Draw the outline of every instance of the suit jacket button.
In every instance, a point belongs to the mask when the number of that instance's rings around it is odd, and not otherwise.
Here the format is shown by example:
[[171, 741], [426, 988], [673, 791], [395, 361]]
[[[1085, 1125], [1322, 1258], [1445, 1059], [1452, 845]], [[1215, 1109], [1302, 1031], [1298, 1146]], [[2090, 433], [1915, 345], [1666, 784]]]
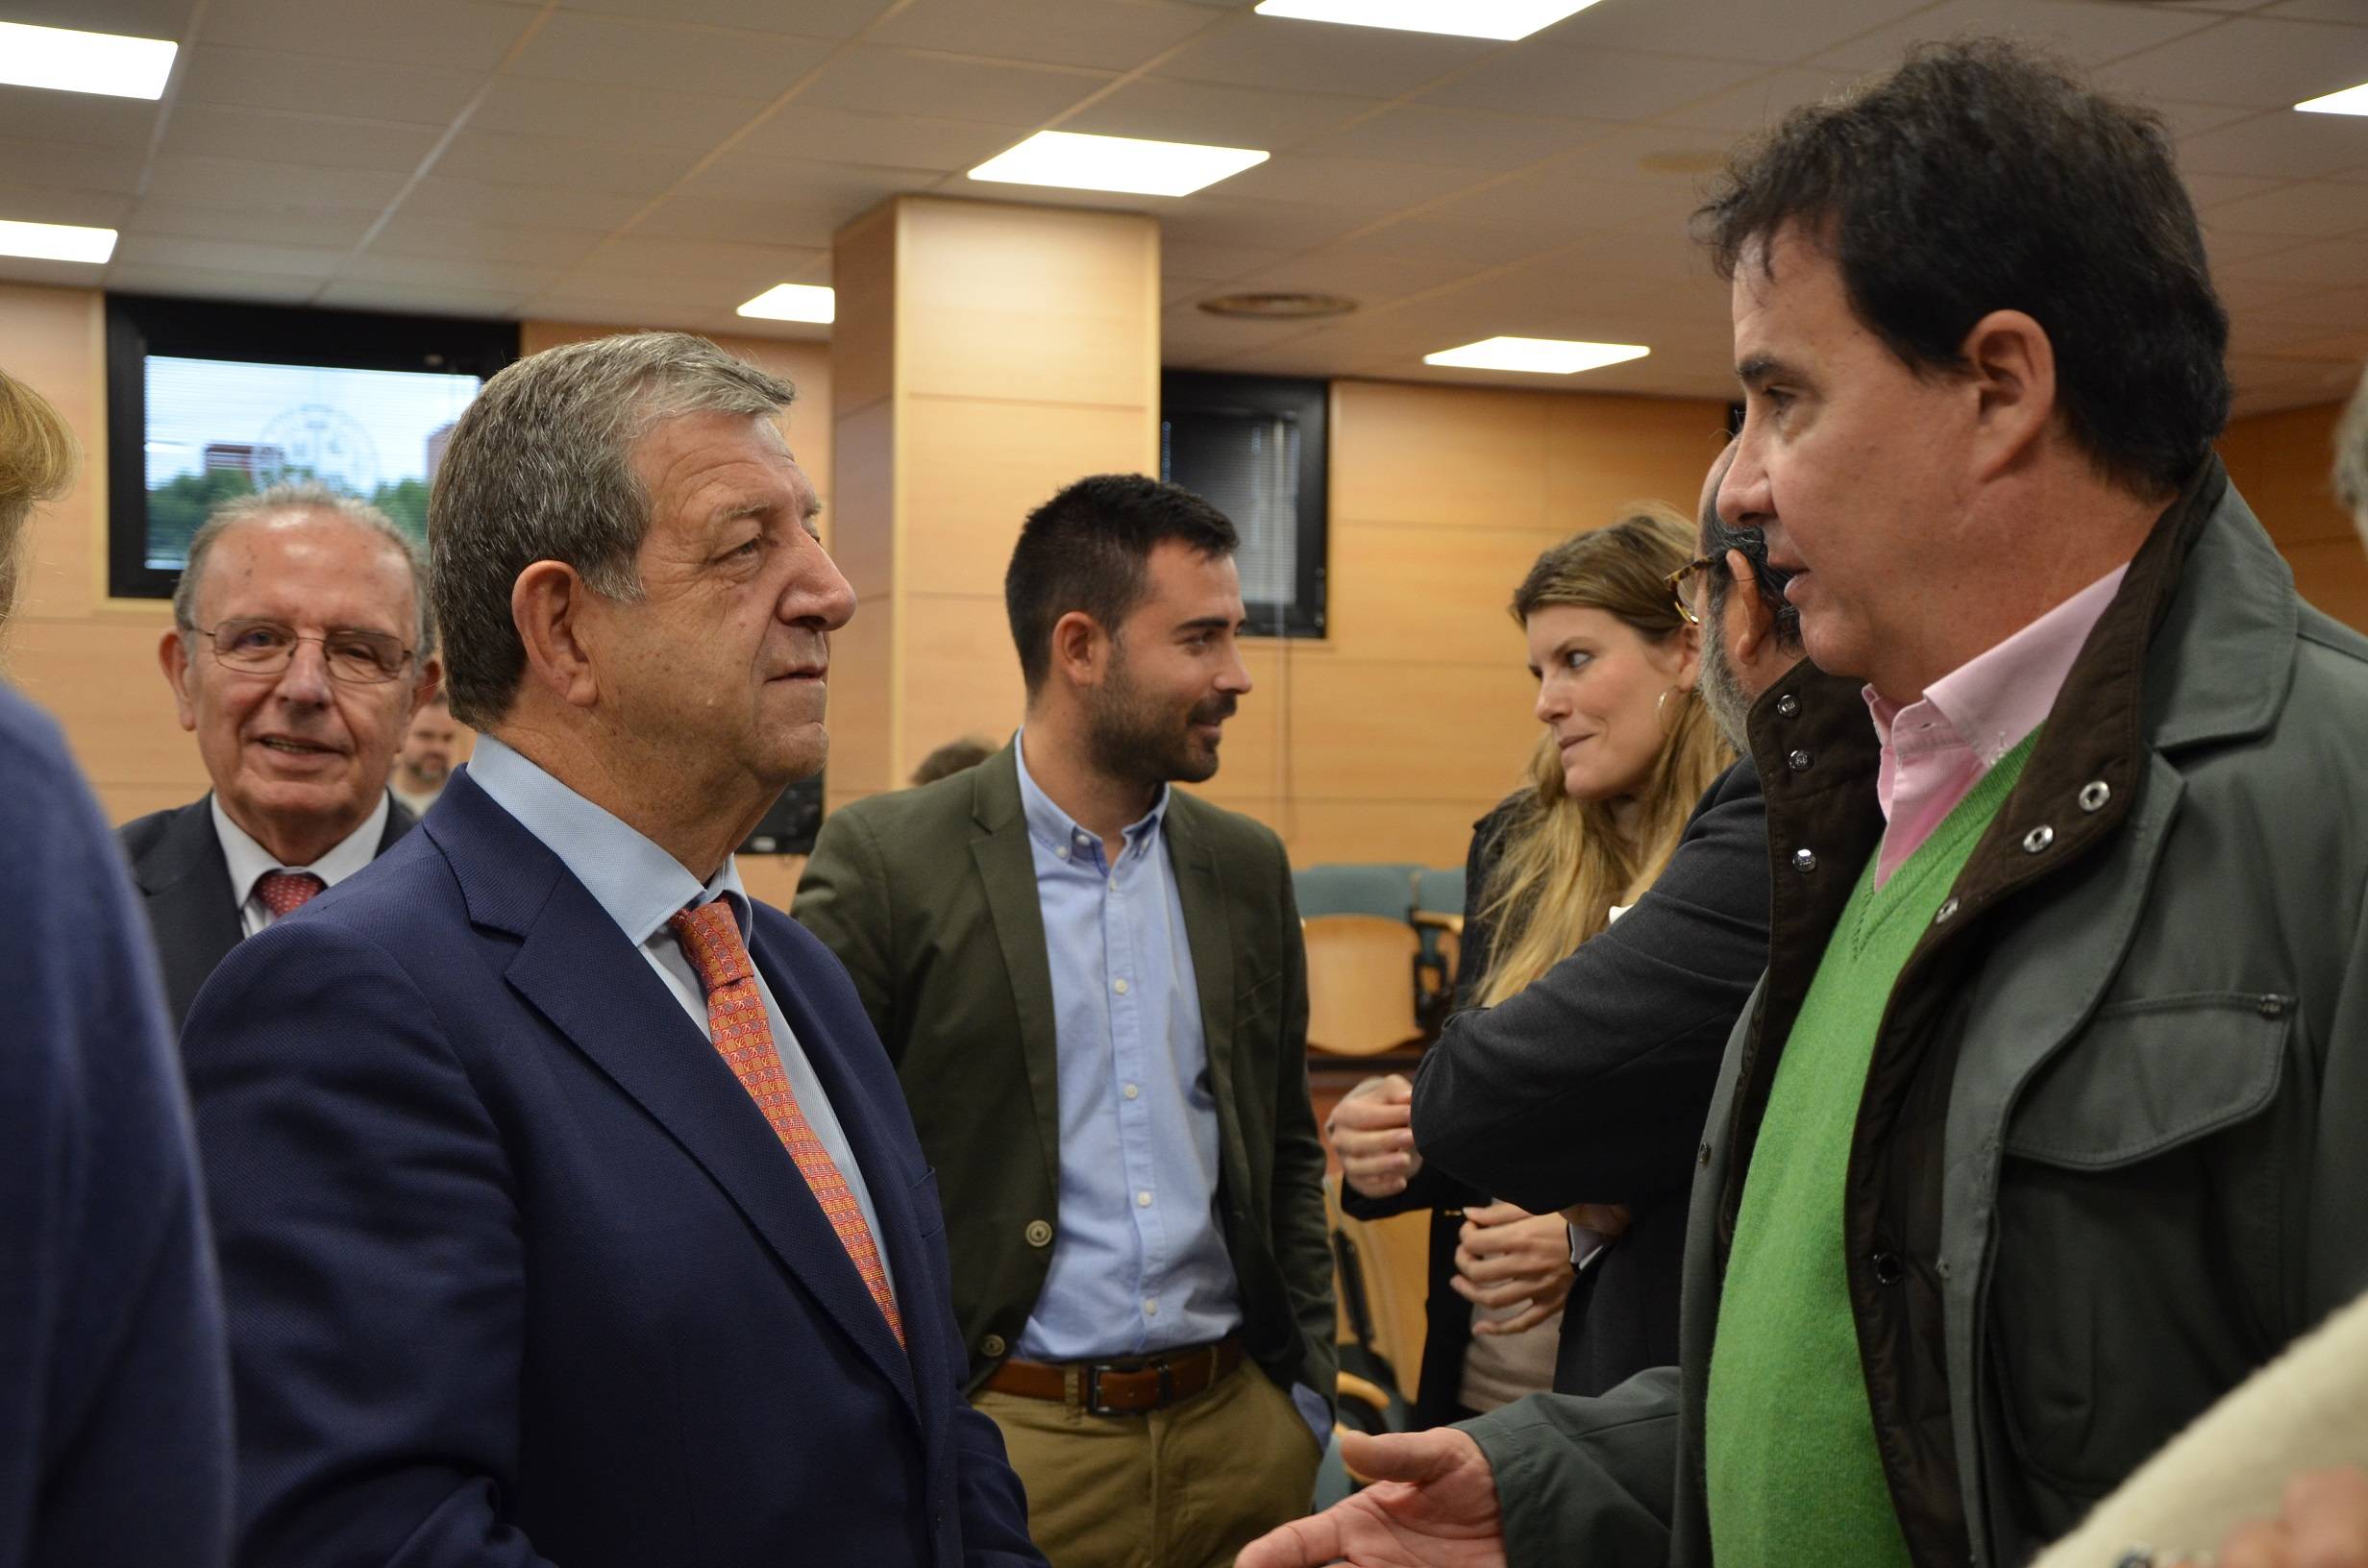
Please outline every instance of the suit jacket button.
[[990, 1333], [981, 1339], [979, 1348], [982, 1354], [989, 1359], [999, 1359], [1004, 1355], [1008, 1347], [1003, 1337]]
[[1042, 1248], [1050, 1242], [1053, 1233], [1051, 1224], [1040, 1219], [1028, 1221], [1024, 1231], [1025, 1242], [1032, 1247]]

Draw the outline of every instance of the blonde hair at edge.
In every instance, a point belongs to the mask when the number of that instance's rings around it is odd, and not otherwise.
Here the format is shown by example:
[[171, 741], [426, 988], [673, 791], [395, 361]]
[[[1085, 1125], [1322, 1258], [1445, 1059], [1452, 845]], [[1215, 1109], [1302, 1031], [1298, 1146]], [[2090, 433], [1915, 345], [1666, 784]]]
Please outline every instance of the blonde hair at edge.
[[[1617, 832], [1610, 800], [1575, 800], [1565, 793], [1563, 768], [1550, 735], [1542, 737], [1530, 768], [1529, 787], [1504, 831], [1504, 843], [1483, 892], [1482, 918], [1492, 929], [1492, 961], [1476, 993], [1479, 1005], [1493, 1006], [1517, 993], [1607, 925], [1611, 908], [1634, 902], [1666, 866], [1695, 804], [1733, 758], [1702, 702], [1690, 687], [1666, 692], [1660, 711], [1665, 741], [1636, 800], [1640, 809], [1633, 843]], [[1612, 526], [1568, 539], [1542, 553], [1515, 596], [1511, 611], [1518, 624], [1540, 609], [1564, 605], [1602, 609], [1658, 645], [1685, 627], [1665, 578], [1692, 558], [1696, 525], [1664, 502], [1631, 502]]]
[[14, 605], [26, 523], [35, 504], [59, 498], [71, 486], [76, 467], [76, 445], [68, 428], [46, 398], [0, 371], [0, 627], [4, 627]]

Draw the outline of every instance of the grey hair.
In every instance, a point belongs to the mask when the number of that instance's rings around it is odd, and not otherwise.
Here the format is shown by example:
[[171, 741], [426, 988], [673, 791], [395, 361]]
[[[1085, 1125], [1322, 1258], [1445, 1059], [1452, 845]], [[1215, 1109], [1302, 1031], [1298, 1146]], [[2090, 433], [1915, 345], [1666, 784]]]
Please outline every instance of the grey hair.
[[572, 567], [594, 592], [613, 600], [633, 601], [642, 594], [635, 561], [650, 524], [650, 500], [631, 460], [634, 445], [660, 421], [692, 413], [718, 412], [770, 420], [794, 401], [793, 387], [696, 335], [644, 331], [548, 349], [506, 367], [486, 384], [455, 427], [431, 494], [431, 596], [448, 639], [447, 686], [455, 718], [481, 729], [506, 713], [525, 669], [525, 649], [511, 615], [512, 585], [530, 565], [550, 559]]
[[2333, 479], [2337, 499], [2358, 519], [2364, 536], [2368, 536], [2368, 374], [2364, 376], [2338, 426], [2335, 438], [2336, 451]]
[[176, 625], [185, 632], [194, 631], [196, 603], [205, 562], [221, 537], [231, 529], [262, 517], [290, 511], [329, 513], [377, 536], [402, 558], [413, 589], [415, 619], [415, 648], [422, 663], [435, 650], [436, 625], [426, 592], [428, 571], [419, 545], [380, 508], [314, 479], [281, 482], [218, 503], [193, 536], [171, 601]]

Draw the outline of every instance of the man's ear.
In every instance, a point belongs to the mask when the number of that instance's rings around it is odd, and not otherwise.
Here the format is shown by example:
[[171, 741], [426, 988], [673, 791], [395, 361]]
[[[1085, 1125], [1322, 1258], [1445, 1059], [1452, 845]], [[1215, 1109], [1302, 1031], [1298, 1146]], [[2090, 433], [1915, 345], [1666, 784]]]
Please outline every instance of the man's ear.
[[407, 721], [427, 706], [443, 687], [444, 671], [439, 654], [430, 654], [422, 662], [419, 675], [414, 684]]
[[1073, 686], [1091, 687], [1100, 683], [1109, 649], [1109, 636], [1092, 617], [1079, 610], [1065, 613], [1056, 623], [1050, 636], [1051, 671]]
[[1748, 666], [1773, 638], [1775, 618], [1760, 596], [1755, 567], [1740, 550], [1728, 550], [1723, 562], [1731, 580], [1722, 609], [1722, 630], [1731, 664]]
[[585, 612], [594, 595], [573, 567], [557, 561], [542, 560], [528, 566], [513, 583], [511, 601], [513, 624], [524, 646], [528, 679], [536, 682], [572, 706], [592, 707], [599, 700], [600, 685]]
[[160, 663], [174, 696], [178, 721], [185, 731], [193, 731], [196, 726], [196, 718], [189, 689], [191, 657], [186, 635], [177, 625], [164, 633], [159, 647]]
[[1961, 342], [1961, 353], [1978, 401], [1976, 478], [1991, 478], [2020, 462], [2045, 431], [2056, 410], [2057, 378], [2052, 340], [2035, 318], [2020, 310], [1995, 310], [1979, 320]]

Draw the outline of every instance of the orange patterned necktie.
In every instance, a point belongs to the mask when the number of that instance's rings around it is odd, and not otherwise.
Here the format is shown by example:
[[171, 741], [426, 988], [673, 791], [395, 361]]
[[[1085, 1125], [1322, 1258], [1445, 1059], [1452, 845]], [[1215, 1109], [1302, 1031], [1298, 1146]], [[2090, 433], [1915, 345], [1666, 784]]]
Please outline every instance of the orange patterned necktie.
[[719, 897], [700, 907], [677, 912], [668, 924], [705, 992], [712, 1042], [772, 1127], [805, 1180], [900, 1345], [904, 1338], [900, 1316], [872, 1231], [844, 1176], [811, 1128], [784, 1074], [752, 960], [728, 902]]

